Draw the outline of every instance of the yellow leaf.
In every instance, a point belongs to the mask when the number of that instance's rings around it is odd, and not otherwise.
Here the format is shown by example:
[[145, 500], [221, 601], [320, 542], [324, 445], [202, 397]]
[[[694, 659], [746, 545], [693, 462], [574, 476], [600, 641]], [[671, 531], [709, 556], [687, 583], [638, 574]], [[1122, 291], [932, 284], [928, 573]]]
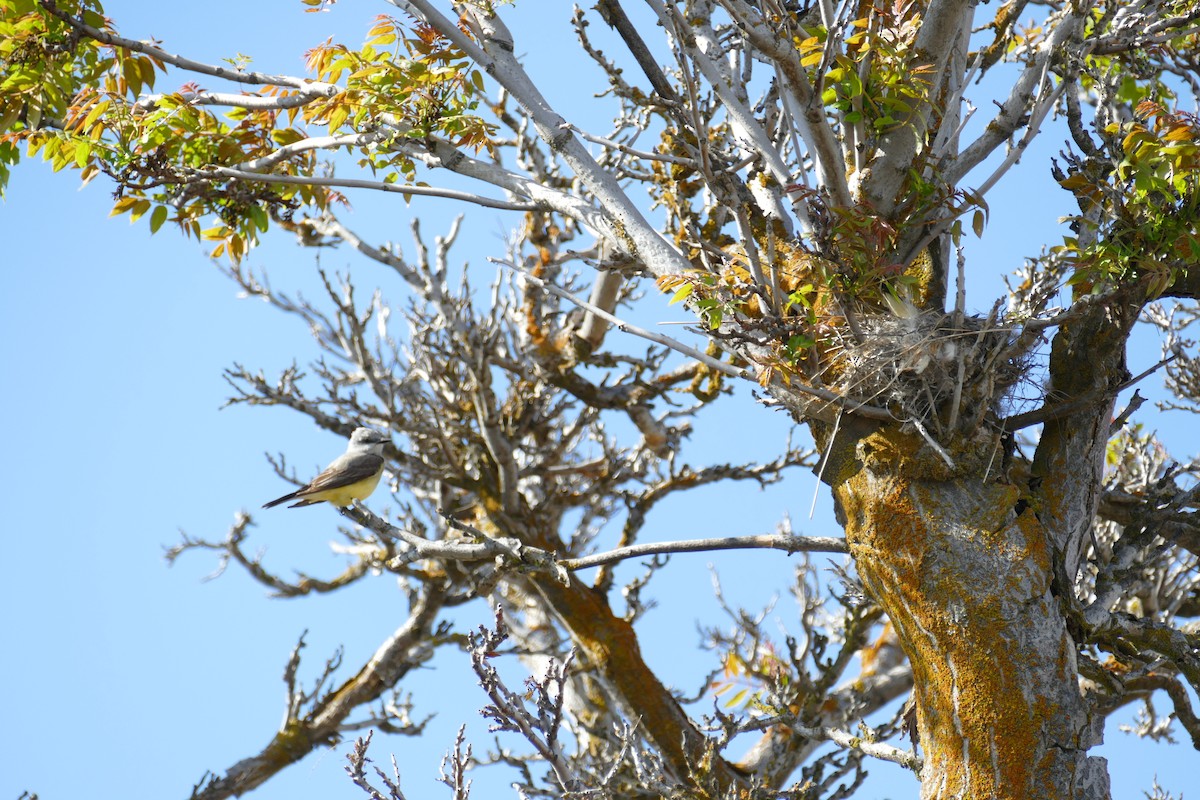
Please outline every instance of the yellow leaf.
[[91, 131], [92, 127], [110, 106], [112, 102], [106, 98], [97, 103], [91, 108], [80, 127], [80, 131], [85, 132]]
[[1184, 125], [1180, 125], [1171, 128], [1162, 138], [1166, 141], [1190, 141], [1196, 138], [1196, 132], [1188, 126]]
[[135, 222], [149, 210], [151, 205], [150, 201], [143, 198], [141, 198], [134, 203], [130, 218], [130, 222], [131, 224]]
[[690, 283], [685, 283], [677, 289], [669, 302], [669, 306], [675, 304], [684, 300], [694, 292], [694, 285]]
[[349, 115], [349, 110], [345, 104], [336, 104], [329, 115], [328, 127], [331, 133], [341, 127]]
[[122, 197], [115, 202], [111, 212], [110, 213], [110, 217], [124, 213], [136, 203], [139, 198], [133, 197]]

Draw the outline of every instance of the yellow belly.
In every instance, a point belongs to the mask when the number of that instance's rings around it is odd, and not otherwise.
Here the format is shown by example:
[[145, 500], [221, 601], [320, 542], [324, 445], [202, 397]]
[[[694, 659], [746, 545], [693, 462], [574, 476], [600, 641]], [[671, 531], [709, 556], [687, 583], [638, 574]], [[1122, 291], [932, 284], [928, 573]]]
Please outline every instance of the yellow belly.
[[309, 494], [304, 498], [312, 502], [325, 501], [339, 507], [347, 506], [358, 500], [362, 500], [368, 497], [376, 488], [382, 475], [382, 471], [372, 477], [354, 484]]

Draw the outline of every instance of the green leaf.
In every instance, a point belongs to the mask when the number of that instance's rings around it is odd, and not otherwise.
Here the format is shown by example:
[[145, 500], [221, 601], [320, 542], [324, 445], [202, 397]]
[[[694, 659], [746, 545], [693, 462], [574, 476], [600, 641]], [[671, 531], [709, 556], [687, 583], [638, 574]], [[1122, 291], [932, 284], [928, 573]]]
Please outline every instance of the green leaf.
[[157, 232], [166, 220], [169, 212], [167, 206], [159, 205], [154, 210], [150, 218], [150, 230], [152, 234]]
[[266, 232], [269, 227], [269, 218], [267, 212], [261, 206], [255, 205], [250, 207], [249, 211], [249, 215], [251, 219], [260, 232]]

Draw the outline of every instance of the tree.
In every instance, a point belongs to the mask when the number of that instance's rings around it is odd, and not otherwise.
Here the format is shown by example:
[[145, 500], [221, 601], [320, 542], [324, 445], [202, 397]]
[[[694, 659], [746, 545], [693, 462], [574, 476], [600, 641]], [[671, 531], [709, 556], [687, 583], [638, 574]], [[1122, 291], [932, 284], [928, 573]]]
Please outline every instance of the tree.
[[[390, 521], [363, 507], [346, 508], [355, 560], [338, 578], [284, 581], [243, 551], [247, 518], [223, 542], [185, 541], [177, 551], [212, 547], [282, 595], [329, 591], [386, 571], [409, 587], [410, 617], [348, 681], [324, 674], [314, 695], [298, 688], [299, 647], [289, 664], [289, 720], [267, 747], [196, 789], [202, 798], [240, 794], [344, 731], [351, 714], [366, 709], [379, 729], [414, 731], [402, 705], [379, 702], [438, 647], [468, 651], [499, 729], [524, 737], [550, 772], [520, 763], [529, 793], [846, 796], [868, 757], [895, 760], [918, 773], [924, 797], [1108, 797], [1106, 765], [1090, 754], [1106, 714], [1160, 690], [1195, 745], [1200, 729], [1187, 689], [1200, 688], [1195, 472], [1130, 423], [1138, 402], [1114, 415], [1114, 397], [1133, 384], [1124, 353], [1139, 319], [1164, 335], [1167, 384], [1183, 407], [1196, 408], [1198, 369], [1187, 327], [1196, 319], [1198, 120], [1180, 108], [1200, 83], [1195, 57], [1199, 9], [1189, 2], [1006, 4], [978, 31], [972, 3], [950, 0], [886, 5], [731, 1], [647, 4], [666, 41], [653, 43], [616, 0], [599, 0], [595, 12], [627, 55], [613, 59], [599, 47], [589, 14], [574, 16], [582, 53], [607, 76], [617, 114], [606, 137], [565, 124], [522, 67], [500, 4], [393, 0], [400, 17], [378, 17], [362, 48], [328, 42], [308, 52], [309, 77], [258, 74], [242, 58], [217, 67], [123, 36], [90, 0], [3, 0], [0, 163], [6, 171], [23, 153], [115, 182], [114, 211], [211, 242], [232, 281], [309, 323], [326, 355], [306, 376], [230, 370], [235, 402], [289, 407], [344, 435], [361, 421], [391, 430], [403, 444], [388, 453], [398, 512]], [[658, 550], [736, 546], [851, 553], [854, 569], [829, 614], [810, 568], [798, 571], [802, 635], [775, 648], [752, 618], [714, 641], [728, 673], [754, 688], [740, 712], [698, 724], [642, 659], [634, 627], [643, 582], [627, 588], [629, 614], [613, 610], [611, 569], [586, 584], [574, 571]], [[1054, 114], [1063, 118], [1071, 140], [1053, 169], [1077, 206], [1070, 235], [1018, 269], [1010, 291], [982, 317], [966, 313], [964, 238], [987, 224], [989, 195]], [[636, 543], [647, 516], [665, 496], [721, 480], [773, 481], [804, 464], [831, 486], [845, 542], [792, 535], [646, 547]], [[344, 218], [348, 191], [441, 196], [522, 215], [503, 262], [507, 276], [487, 295], [449, 277], [454, 230], [409, 260], [395, 247], [364, 242]], [[748, 381], [812, 432], [813, 451], [785, 447], [771, 463], [682, 466], [674, 457], [691, 418], [736, 381]], [[398, 342], [388, 305], [349, 279], [323, 275], [328, 297], [320, 307], [273, 288], [244, 265], [245, 255], [272, 226], [292, 232], [304, 246], [346, 245], [396, 274], [413, 289]], [[651, 283], [693, 311], [708, 346], [702, 350], [638, 327], [624, 310]], [[980, 134], [967, 142], [970, 82], [986, 74], [1010, 76], [1009, 90]], [[497, 608], [495, 627], [463, 640], [440, 623], [446, 609], [485, 598]], [[534, 674], [524, 695], [508, 687], [491, 662], [505, 638]], [[911, 713], [862, 732], [855, 725], [912, 689]], [[161, 73], [179, 71], [232, 92], [193, 83], [155, 94]], [[463, 742], [446, 779], [459, 791], [470, 756]], [[355, 781], [371, 789], [363, 740], [351, 759]], [[611, 325], [654, 344], [641, 354], [609, 335]], [[1015, 405], [1043, 368], [1048, 377], [1029, 411]], [[732, 738], [760, 736], [741, 762], [725, 755]], [[842, 748], [814, 759], [824, 740]]]

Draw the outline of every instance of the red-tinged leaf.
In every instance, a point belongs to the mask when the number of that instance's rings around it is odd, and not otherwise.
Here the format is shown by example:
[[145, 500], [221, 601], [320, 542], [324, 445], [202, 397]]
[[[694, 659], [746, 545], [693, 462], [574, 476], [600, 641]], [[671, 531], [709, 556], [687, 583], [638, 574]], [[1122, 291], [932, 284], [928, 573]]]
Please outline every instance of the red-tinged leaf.
[[1197, 138], [1197, 132], [1190, 127], [1185, 125], [1179, 125], [1171, 128], [1162, 138], [1166, 141], [1191, 141]]

